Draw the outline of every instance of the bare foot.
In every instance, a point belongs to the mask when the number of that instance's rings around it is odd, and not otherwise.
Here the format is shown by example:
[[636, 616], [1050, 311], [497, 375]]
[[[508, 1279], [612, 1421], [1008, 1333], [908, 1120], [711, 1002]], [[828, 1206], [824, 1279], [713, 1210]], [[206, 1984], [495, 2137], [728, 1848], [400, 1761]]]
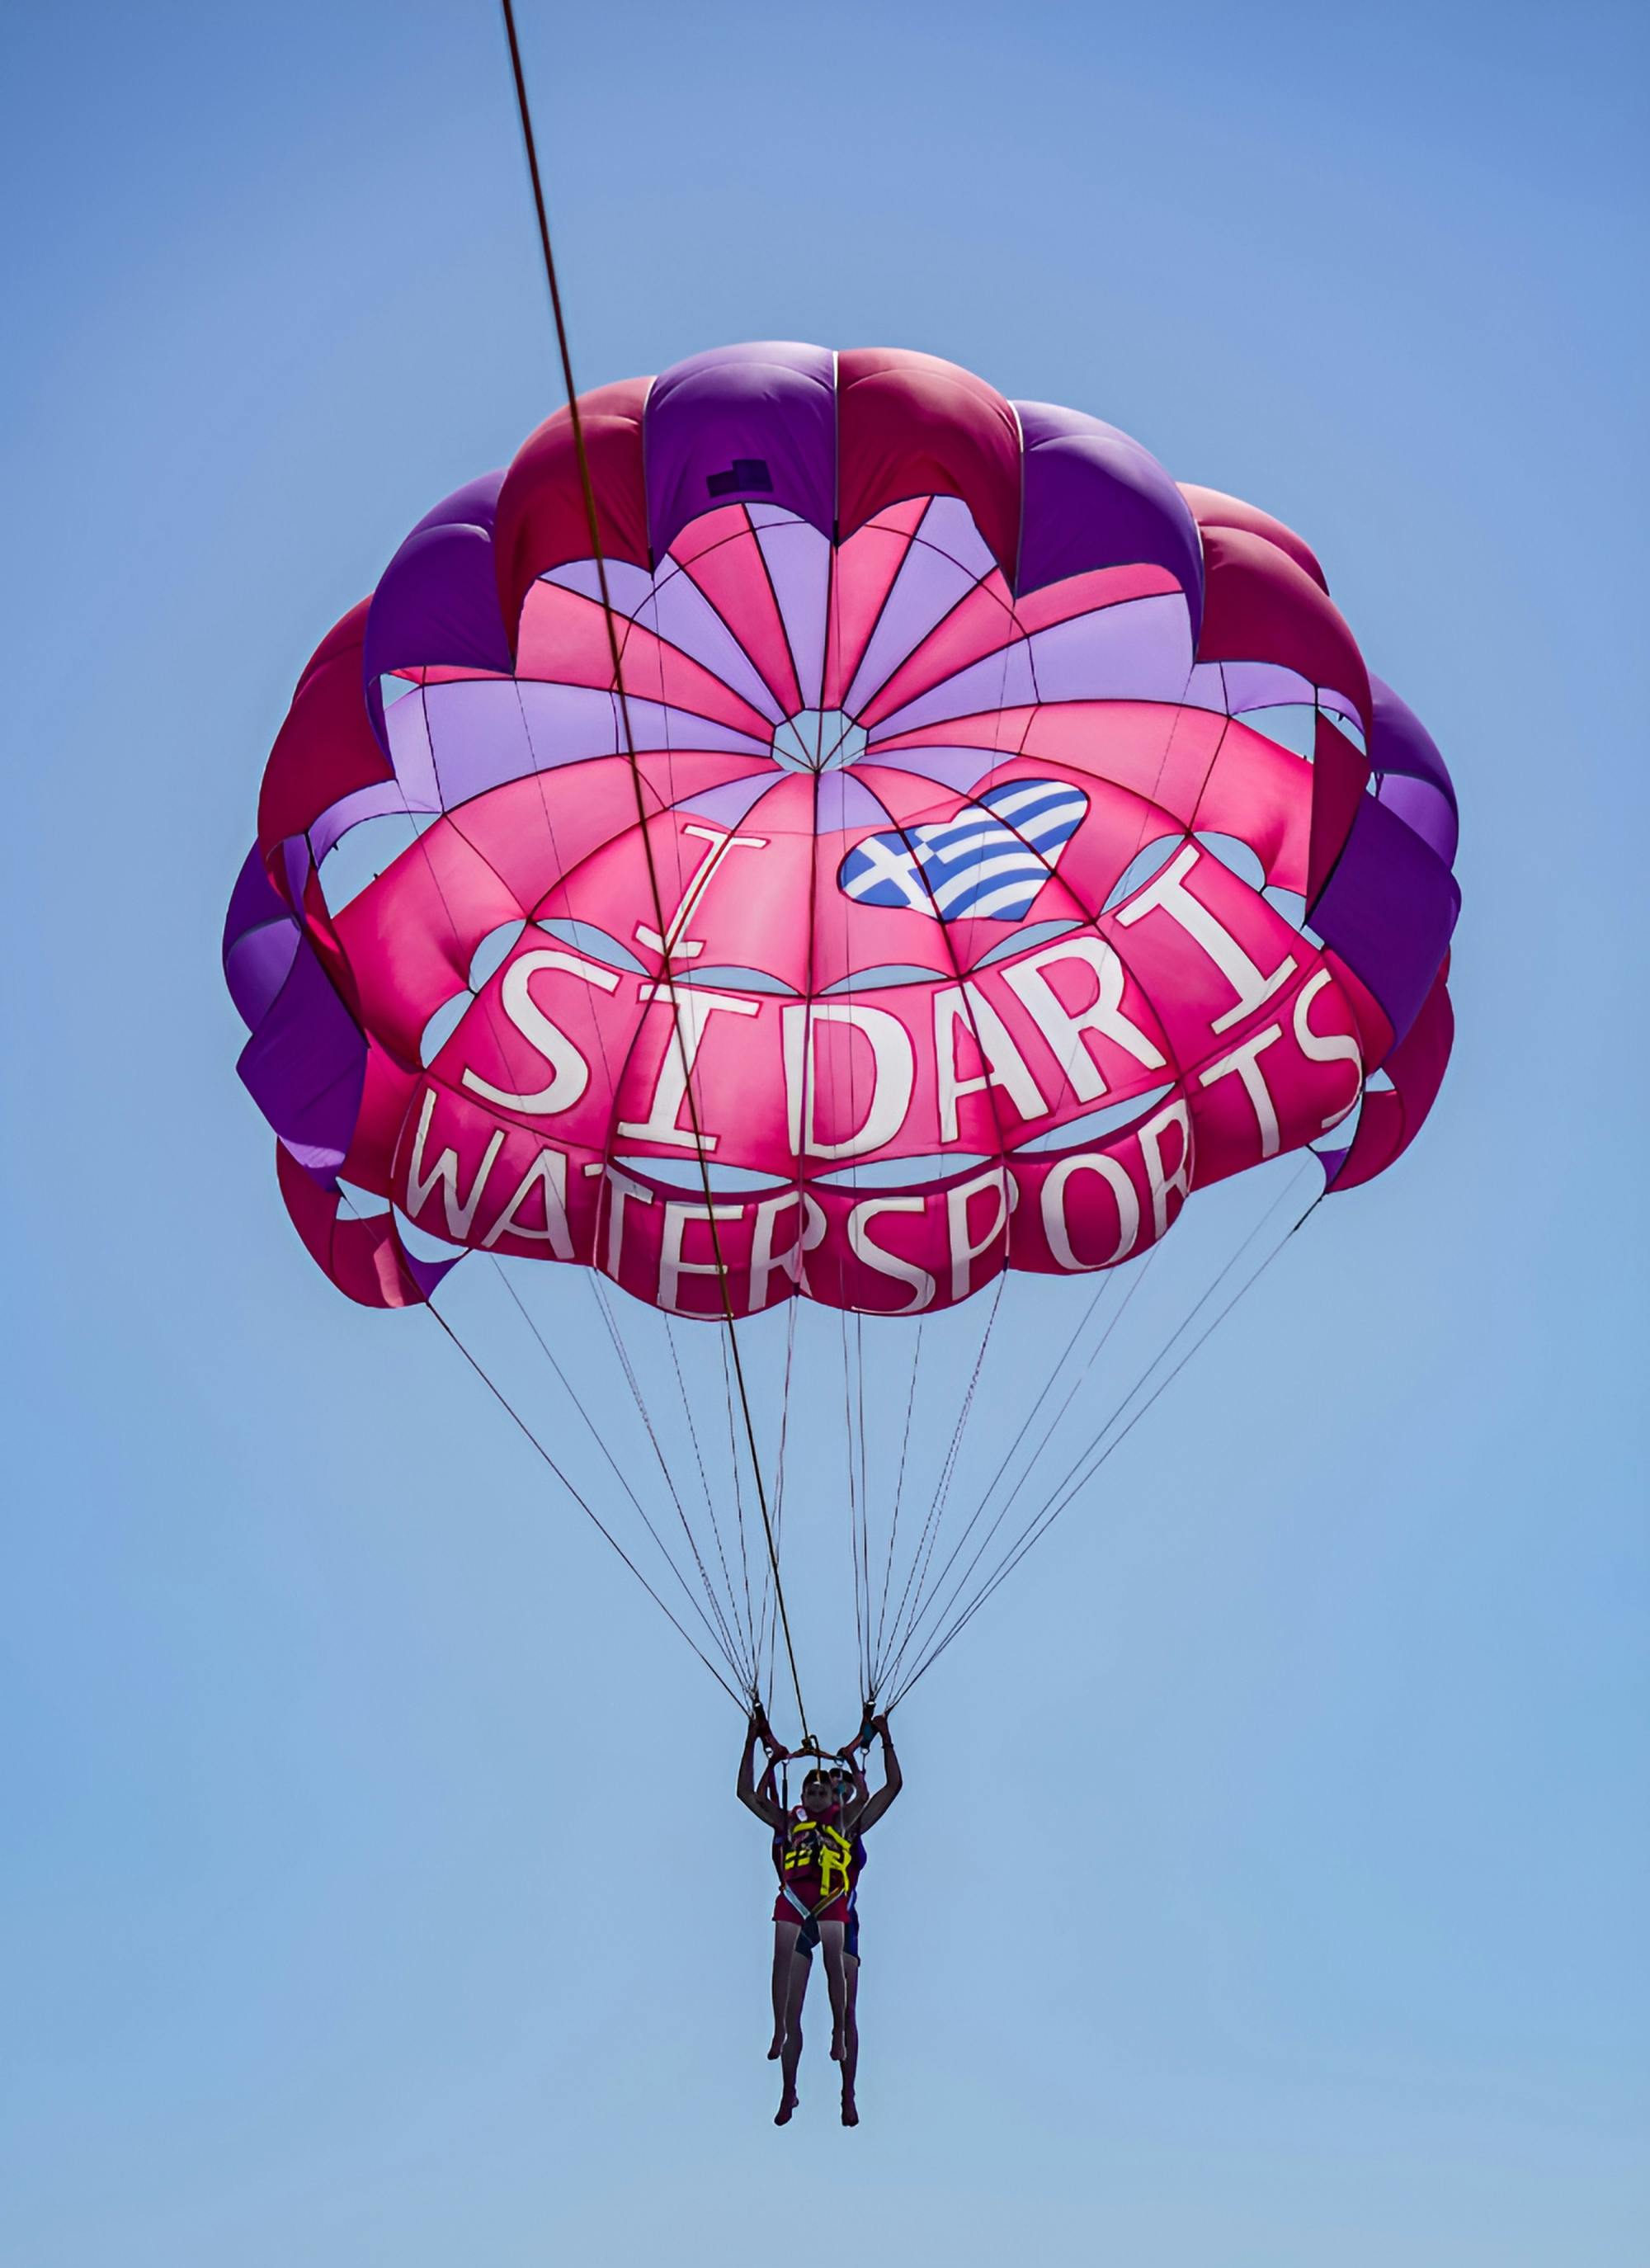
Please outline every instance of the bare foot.
[[842, 2097], [841, 2123], [845, 2127], [857, 2126], [859, 2121], [854, 2094], [851, 2089], [844, 2086]]
[[778, 2060], [782, 2055], [785, 2036], [784, 2030], [776, 2031], [767, 2054], [766, 2060]]
[[839, 2029], [834, 2031], [830, 2051], [830, 2060], [840, 2063], [845, 2059], [845, 2045], [843, 2031]]
[[775, 2116], [774, 2123], [777, 2126], [782, 2126], [789, 2123], [798, 2105], [799, 2098], [794, 2088], [788, 2087], [784, 2093], [779, 2108]]

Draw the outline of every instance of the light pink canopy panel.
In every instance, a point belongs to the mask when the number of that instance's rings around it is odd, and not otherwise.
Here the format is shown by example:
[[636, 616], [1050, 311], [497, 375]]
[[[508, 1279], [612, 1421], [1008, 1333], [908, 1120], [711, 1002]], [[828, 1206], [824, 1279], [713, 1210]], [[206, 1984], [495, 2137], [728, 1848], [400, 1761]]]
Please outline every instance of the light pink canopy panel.
[[265, 777], [258, 848], [236, 886], [225, 962], [252, 1033], [241, 1069], [281, 1139], [289, 1199], [310, 1248], [352, 1297], [390, 1306], [425, 1298], [459, 1247], [596, 1267], [646, 1302], [689, 1315], [748, 1314], [797, 1294], [875, 1314], [914, 1314], [967, 1299], [1005, 1268], [1063, 1274], [1118, 1265], [1165, 1235], [1194, 1189], [1309, 1144], [1351, 1184], [1391, 1162], [1429, 1108], [1447, 1056], [1454, 795], [1421, 726], [1368, 673], [1306, 546], [1267, 516], [1209, 490], [1180, 491], [1138, 445], [1079, 412], [1005, 401], [972, 375], [925, 357], [780, 345], [729, 350], [584, 400], [603, 563], [594, 559], [565, 412], [534, 435], [507, 475], [460, 491], [408, 538], [368, 606], [340, 623], [306, 672]]

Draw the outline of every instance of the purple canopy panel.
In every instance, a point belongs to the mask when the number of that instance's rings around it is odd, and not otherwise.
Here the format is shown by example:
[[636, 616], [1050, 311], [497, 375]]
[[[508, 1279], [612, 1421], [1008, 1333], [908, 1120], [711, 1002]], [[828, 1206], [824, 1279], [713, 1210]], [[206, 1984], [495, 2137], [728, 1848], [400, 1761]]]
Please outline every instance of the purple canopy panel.
[[736, 828], [760, 799], [771, 792], [779, 782], [774, 774], [765, 773], [726, 783], [680, 801], [675, 807], [685, 816], [708, 820], [721, 827]]
[[1363, 795], [1344, 848], [1312, 913], [1313, 924], [1376, 997], [1400, 1042], [1413, 1023], [1434, 982], [1450, 939], [1460, 906], [1461, 892], [1447, 865], [1397, 817], [1372, 796]]
[[478, 528], [490, 535], [494, 529], [498, 496], [505, 478], [504, 468], [475, 477], [449, 495], [419, 519], [409, 532], [409, 539], [436, 527], [463, 525]]
[[1016, 591], [1022, 593], [1098, 567], [1139, 563], [1157, 563], [1174, 575], [1185, 591], [1195, 638], [1202, 620], [1204, 585], [1201, 544], [1190, 508], [1164, 468], [1138, 443], [1097, 417], [1042, 402], [1017, 402], [1015, 406], [1022, 435], [1022, 523]]
[[254, 845], [248, 853], [236, 881], [225, 917], [222, 950], [225, 979], [237, 1009], [249, 1029], [255, 1029], [273, 1004], [290, 972], [301, 938], [298, 924], [271, 883]]
[[650, 539], [657, 559], [685, 526], [721, 504], [752, 500], [783, 506], [830, 537], [835, 518], [836, 460], [835, 356], [828, 350], [795, 342], [766, 342], [713, 350], [679, 364], [655, 379], [647, 401], [644, 426]]
[[1370, 682], [1374, 706], [1370, 747], [1372, 768], [1383, 776], [1379, 793], [1381, 802], [1404, 821], [1447, 864], [1454, 864], [1459, 832], [1455, 796], [1447, 770], [1432, 737], [1411, 710], [1383, 681], [1372, 676]]
[[277, 1137], [312, 1173], [335, 1173], [346, 1156], [358, 1111], [366, 1064], [367, 1045], [311, 947], [301, 944], [286, 983], [242, 1051], [237, 1065], [241, 1078]]
[[370, 602], [364, 638], [363, 664], [367, 708], [379, 739], [388, 753], [379, 678], [398, 669], [443, 665], [508, 674], [512, 663], [500, 607], [492, 545], [494, 512], [503, 472], [468, 484], [421, 520], [391, 560]]
[[1013, 750], [998, 751], [986, 748], [943, 745], [922, 745], [880, 752], [873, 740], [862, 762], [902, 771], [964, 792], [973, 787], [993, 768], [1006, 759]]
[[[690, 576], [667, 562], [657, 582], [648, 578], [645, 594], [629, 611], [647, 628], [713, 674], [761, 714], [779, 724], [784, 712], [738, 640]], [[800, 532], [812, 535], [814, 531], [803, 527]]]
[[1297, 671], [1279, 663], [1227, 659], [1219, 663], [1199, 663], [1198, 670], [1219, 669], [1224, 684], [1224, 704], [1231, 715], [1237, 718], [1256, 708], [1296, 704], [1313, 705], [1317, 696], [1313, 682]]
[[886, 825], [888, 815], [885, 807], [863, 782], [846, 770], [835, 770], [819, 775], [815, 792], [815, 829], [821, 834], [843, 828]]
[[1020, 639], [947, 677], [937, 686], [887, 716], [878, 716], [874, 706], [868, 712], [886, 733], [902, 733], [975, 713], [1032, 704], [1039, 698], [1028, 640]]
[[235, 1005], [249, 1031], [254, 1030], [270, 1008], [288, 978], [300, 943], [301, 933], [295, 919], [283, 909], [280, 918], [246, 932], [225, 954], [225, 977]]
[[911, 542], [887, 595], [844, 696], [849, 711], [858, 715], [921, 642], [973, 590], [978, 578], [947, 554], [919, 541]]
[[1175, 702], [1182, 693], [1193, 666], [1193, 651], [1184, 602], [1173, 593], [1130, 600], [1035, 632], [1028, 643], [1035, 675], [1035, 698], [1045, 702], [1123, 699]]
[[284, 838], [280, 846], [281, 865], [291, 903], [294, 908], [301, 907], [313, 862], [306, 837], [301, 834]]
[[[433, 1261], [418, 1257], [412, 1253], [397, 1233], [394, 1238], [401, 1263], [428, 1302], [439, 1285], [456, 1265], [460, 1256], [447, 1260]], [[391, 1234], [394, 1233], [392, 1223]]]
[[369, 691], [379, 675], [396, 670], [442, 665], [507, 674], [511, 664], [494, 578], [490, 534], [473, 527], [453, 526], [429, 530], [408, 539], [395, 556], [372, 600], [364, 645], [364, 666]]
[[310, 847], [319, 867], [343, 836], [362, 821], [387, 815], [432, 815], [441, 808], [433, 783], [428, 797], [415, 799], [398, 780], [362, 788], [343, 798], [313, 822], [309, 832]]
[[826, 655], [832, 555], [829, 538], [810, 525], [789, 522], [762, 526], [758, 540], [790, 647], [804, 707], [815, 708], [820, 705]]

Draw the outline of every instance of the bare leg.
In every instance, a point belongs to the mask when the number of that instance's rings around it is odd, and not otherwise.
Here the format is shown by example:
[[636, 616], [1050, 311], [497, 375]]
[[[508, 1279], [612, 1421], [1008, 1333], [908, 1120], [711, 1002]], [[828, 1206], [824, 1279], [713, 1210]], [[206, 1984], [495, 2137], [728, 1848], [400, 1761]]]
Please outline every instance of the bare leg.
[[792, 1965], [800, 1933], [799, 1922], [777, 1918], [775, 1923], [774, 1953], [771, 1977], [771, 1997], [774, 2029], [767, 2059], [779, 2059], [786, 2036], [787, 2012], [792, 1989]]
[[784, 2036], [781, 2058], [782, 2097], [775, 2124], [787, 2124], [798, 2103], [796, 2080], [803, 2043], [801, 2014], [812, 1964], [811, 1960], [799, 1953], [792, 1957], [791, 1970], [791, 1987], [786, 2008]]
[[843, 2062], [845, 2053], [846, 1985], [844, 1945], [845, 1925], [841, 1921], [821, 1921], [818, 1925], [821, 1946], [832, 2013], [831, 2060]]
[[844, 2054], [842, 2065], [842, 2124], [852, 2127], [859, 2123], [855, 2092], [858, 2051], [857, 2003], [859, 1968], [858, 1956], [845, 1955], [846, 1984], [844, 2026]]

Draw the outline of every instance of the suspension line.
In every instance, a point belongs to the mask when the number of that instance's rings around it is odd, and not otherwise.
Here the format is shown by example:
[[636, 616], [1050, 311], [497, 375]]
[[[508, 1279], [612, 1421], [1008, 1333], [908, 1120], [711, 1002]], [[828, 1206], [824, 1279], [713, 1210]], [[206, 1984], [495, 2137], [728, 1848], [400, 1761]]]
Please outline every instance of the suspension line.
[[790, 1672], [805, 1741], [811, 1737], [783, 1586], [750, 1401], [739, 1343], [727, 1270], [722, 1251], [692, 1071], [677, 1010], [676, 986], [671, 961], [670, 927], [666, 920], [622, 665], [622, 650], [612, 600], [565, 319], [554, 256], [512, 0], [501, 0], [519, 118], [586, 521], [637, 807], [637, 821], [652, 899], [663, 968], [662, 989], [670, 1005], [700, 1174], [718, 1285]]

